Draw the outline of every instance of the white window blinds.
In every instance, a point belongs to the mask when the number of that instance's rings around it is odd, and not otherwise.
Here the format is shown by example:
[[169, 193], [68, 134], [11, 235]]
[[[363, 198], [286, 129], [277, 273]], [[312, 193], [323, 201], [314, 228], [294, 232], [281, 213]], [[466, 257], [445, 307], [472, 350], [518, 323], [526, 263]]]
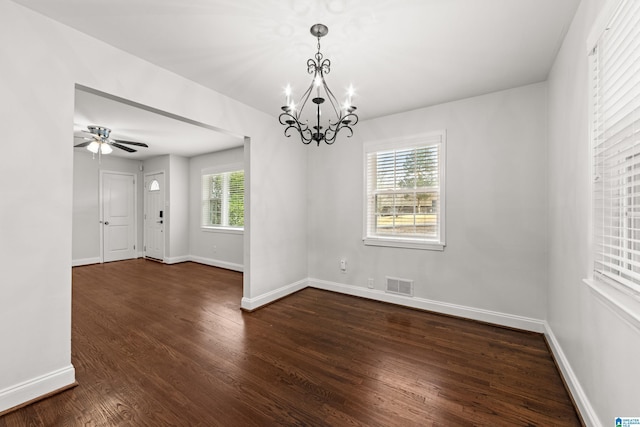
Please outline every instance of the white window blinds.
[[640, 292], [640, 1], [623, 0], [597, 43], [592, 56], [593, 94], [593, 118], [592, 129], [594, 190], [594, 273], [596, 277], [612, 280]]
[[379, 244], [383, 242], [385, 246], [397, 246], [392, 243], [405, 242], [402, 246], [419, 248], [423, 244], [436, 244], [440, 250], [444, 246], [443, 221], [444, 207], [443, 203], [444, 163], [444, 131], [405, 140], [367, 144], [365, 148], [366, 186], [367, 191], [365, 213], [366, 219], [365, 244]]

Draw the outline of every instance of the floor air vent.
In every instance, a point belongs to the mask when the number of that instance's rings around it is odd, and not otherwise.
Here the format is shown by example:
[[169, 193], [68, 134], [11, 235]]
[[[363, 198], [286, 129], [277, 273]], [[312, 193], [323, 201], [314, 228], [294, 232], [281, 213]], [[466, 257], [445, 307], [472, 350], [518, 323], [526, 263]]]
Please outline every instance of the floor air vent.
[[386, 277], [386, 292], [408, 296], [413, 296], [413, 280], [404, 279], [391, 277]]

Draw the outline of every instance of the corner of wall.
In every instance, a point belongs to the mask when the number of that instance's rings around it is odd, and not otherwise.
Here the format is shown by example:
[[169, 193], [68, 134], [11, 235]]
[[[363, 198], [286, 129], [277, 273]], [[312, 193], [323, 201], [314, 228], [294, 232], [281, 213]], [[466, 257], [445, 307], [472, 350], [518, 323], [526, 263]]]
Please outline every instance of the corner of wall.
[[600, 421], [585, 392], [581, 385], [579, 380], [576, 374], [573, 370], [569, 361], [552, 330], [550, 325], [545, 320], [544, 325], [544, 333], [548, 346], [559, 369], [564, 382], [568, 388], [572, 399], [586, 425], [591, 426], [596, 426], [603, 425]]

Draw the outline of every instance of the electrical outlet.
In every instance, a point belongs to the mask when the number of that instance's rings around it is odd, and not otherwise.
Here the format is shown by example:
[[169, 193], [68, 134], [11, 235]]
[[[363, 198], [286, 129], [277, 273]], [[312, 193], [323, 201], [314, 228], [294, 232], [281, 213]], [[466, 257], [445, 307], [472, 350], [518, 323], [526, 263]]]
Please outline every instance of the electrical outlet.
[[346, 272], [346, 259], [341, 259], [340, 262], [340, 269], [342, 272]]
[[373, 278], [369, 278], [367, 284], [369, 289], [373, 289], [374, 287], [374, 280]]

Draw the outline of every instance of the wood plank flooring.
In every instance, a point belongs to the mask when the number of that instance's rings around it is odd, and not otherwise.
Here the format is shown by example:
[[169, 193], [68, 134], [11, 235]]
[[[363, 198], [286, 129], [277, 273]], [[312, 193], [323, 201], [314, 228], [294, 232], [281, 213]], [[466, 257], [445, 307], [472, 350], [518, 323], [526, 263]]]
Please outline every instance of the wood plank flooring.
[[286, 425], [315, 426], [574, 426], [581, 425], [542, 336], [385, 304], [309, 288], [252, 313], [241, 312], [242, 274], [192, 263], [165, 265], [141, 259], [73, 268], [72, 358], [79, 386], [0, 417], [0, 426], [267, 426]]

